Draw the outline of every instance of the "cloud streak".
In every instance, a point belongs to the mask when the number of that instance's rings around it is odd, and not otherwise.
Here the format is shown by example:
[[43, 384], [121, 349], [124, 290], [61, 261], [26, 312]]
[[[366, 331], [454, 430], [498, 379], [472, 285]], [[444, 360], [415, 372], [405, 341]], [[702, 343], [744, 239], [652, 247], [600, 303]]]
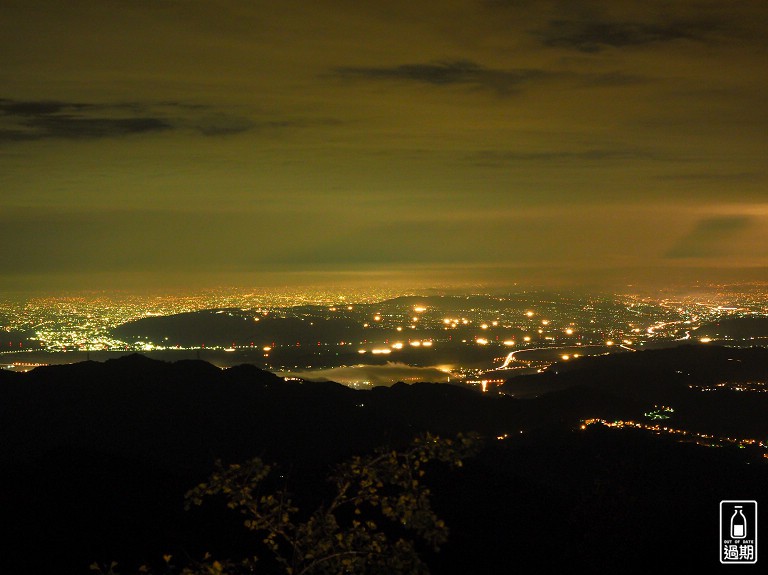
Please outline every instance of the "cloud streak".
[[533, 68], [507, 69], [488, 68], [469, 60], [455, 60], [376, 67], [339, 67], [334, 70], [334, 75], [341, 78], [348, 79], [391, 81], [433, 85], [434, 86], [465, 86], [487, 88], [503, 94], [517, 91], [527, 83], [554, 75], [555, 73]]
[[139, 108], [138, 113], [131, 108], [137, 107], [123, 105], [113, 106], [74, 102], [48, 101], [23, 101], [3, 99], [0, 102], [0, 141], [12, 142], [51, 139], [89, 139], [124, 136], [169, 130], [173, 128], [172, 122], [160, 116], [147, 114], [147, 110]]
[[691, 231], [682, 238], [664, 256], [671, 259], [698, 258], [719, 257], [728, 254], [731, 250], [734, 241], [738, 239], [740, 235], [751, 227], [754, 220], [750, 216], [734, 215], [732, 216], [721, 216], [705, 218], [699, 221]]
[[331, 125], [335, 121], [324, 119], [318, 120], [280, 117], [257, 120], [219, 110], [209, 106], [175, 102], [98, 104], [49, 100], [31, 101], [0, 99], [0, 143], [35, 141], [52, 139], [69, 140], [85, 140], [111, 138], [175, 131], [194, 132], [203, 136], [226, 136], [249, 132], [303, 128], [315, 125]]
[[676, 3], [663, 0], [648, 0], [642, 3], [617, 1], [609, 3], [585, 0], [555, 1], [547, 12], [549, 18], [544, 20], [540, 26], [531, 28], [530, 34], [546, 46], [561, 47], [585, 53], [600, 52], [604, 50], [659, 46], [682, 41], [715, 46], [733, 40], [741, 42], [759, 40], [754, 24], [764, 17], [764, 5], [759, 2], [743, 2], [731, 4], [706, 0]]
[[514, 68], [510, 69], [490, 68], [469, 60], [455, 60], [380, 67], [339, 67], [334, 69], [333, 76], [350, 81], [390, 82], [404, 84], [421, 84], [441, 88], [462, 87], [492, 91], [501, 96], [506, 96], [520, 93], [526, 88], [544, 82], [561, 80], [573, 86], [591, 88], [607, 88], [636, 85], [649, 82], [648, 78], [640, 75], [616, 71], [596, 73], [583, 73], [553, 69], [548, 70], [536, 68]]
[[620, 48], [670, 42], [677, 40], [702, 40], [705, 27], [683, 23], [659, 24], [636, 22], [613, 22], [562, 20], [552, 20], [545, 31], [540, 34], [544, 45], [552, 47], [564, 47], [587, 53], [598, 52], [608, 48]]

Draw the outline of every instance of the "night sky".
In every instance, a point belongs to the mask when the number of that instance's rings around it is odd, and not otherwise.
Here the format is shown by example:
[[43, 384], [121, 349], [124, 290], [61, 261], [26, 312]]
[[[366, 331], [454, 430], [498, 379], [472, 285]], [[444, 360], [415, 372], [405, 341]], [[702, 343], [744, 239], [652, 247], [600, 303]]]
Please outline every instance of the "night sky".
[[425, 1], [259, 0], [0, 0], [0, 290], [203, 288], [216, 285], [458, 285], [622, 288], [628, 284], [661, 287], [676, 282], [768, 279], [768, 3], [763, 0], [718, 1], [458, 0]]

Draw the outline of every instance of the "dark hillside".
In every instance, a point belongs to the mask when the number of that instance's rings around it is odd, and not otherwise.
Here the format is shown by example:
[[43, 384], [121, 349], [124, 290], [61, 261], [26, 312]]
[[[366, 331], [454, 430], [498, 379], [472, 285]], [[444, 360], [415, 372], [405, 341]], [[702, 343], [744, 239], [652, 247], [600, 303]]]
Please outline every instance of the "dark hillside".
[[[200, 557], [206, 550], [230, 557], [247, 552], [239, 520], [208, 506], [186, 513], [182, 509], [182, 493], [208, 476], [217, 457], [232, 463], [256, 456], [277, 464], [301, 502], [315, 502], [328, 488], [323, 478], [331, 465], [353, 454], [369, 452], [378, 445], [402, 446], [423, 430], [445, 435], [477, 430], [485, 439], [485, 449], [458, 472], [439, 472], [432, 478], [435, 506], [454, 534], [441, 554], [427, 557], [435, 573], [506, 572], [517, 567], [560, 569], [579, 564], [614, 568], [627, 558], [647, 568], [656, 564], [643, 549], [656, 548], [674, 537], [676, 545], [670, 552], [677, 563], [711, 567], [717, 549], [710, 549], [713, 525], [707, 521], [720, 498], [757, 498], [768, 478], [768, 468], [760, 450], [714, 449], [679, 443], [642, 432], [577, 427], [581, 418], [637, 416], [661, 384], [635, 392], [651, 374], [708, 364], [717, 377], [754, 377], [765, 351], [710, 349], [702, 352], [688, 349], [666, 351], [657, 357], [641, 353], [590, 359], [582, 373], [577, 361], [567, 373], [542, 375], [541, 379], [572, 378], [574, 384], [535, 400], [520, 400], [443, 384], [402, 384], [360, 392], [334, 383], [289, 382], [247, 364], [224, 371], [202, 361], [160, 362], [136, 355], [108, 361], [39, 368], [27, 373], [0, 372], [0, 457], [4, 471], [0, 479], [0, 507], [4, 524], [15, 526], [6, 540], [5, 568], [14, 573], [86, 573], [90, 562], [116, 560], [133, 567], [171, 552], [177, 558]], [[721, 394], [727, 408], [714, 422], [742, 431], [758, 427], [757, 414], [766, 414], [762, 393], [752, 394], [752, 412], [738, 404], [746, 394]], [[661, 509], [673, 512], [663, 526], [652, 522]], [[684, 395], [687, 384], [672, 377], [670, 385]], [[679, 409], [684, 412], [695, 407], [693, 399]]]

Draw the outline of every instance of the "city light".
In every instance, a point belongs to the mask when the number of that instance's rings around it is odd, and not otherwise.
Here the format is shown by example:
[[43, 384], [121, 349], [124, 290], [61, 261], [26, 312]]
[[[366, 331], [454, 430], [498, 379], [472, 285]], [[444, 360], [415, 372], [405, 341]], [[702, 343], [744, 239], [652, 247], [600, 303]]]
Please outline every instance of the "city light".
[[[30, 332], [30, 339], [0, 346], [5, 355], [38, 349], [48, 352], [96, 351], [153, 353], [168, 350], [244, 351], [249, 347], [260, 351], [257, 357], [261, 368], [279, 368], [287, 356], [275, 352], [299, 347], [304, 353], [306, 343], [298, 334], [289, 336], [290, 341], [276, 342], [278, 338], [264, 330], [286, 319], [297, 319], [320, 330], [312, 345], [317, 347], [312, 363], [343, 361], [330, 349], [341, 344], [322, 333], [323, 319], [349, 320], [351, 330], [343, 345], [353, 345], [356, 353], [372, 353], [372, 349], [402, 349], [402, 345], [426, 353], [434, 347], [449, 351], [451, 346], [467, 342], [480, 346], [505, 348], [504, 357], [517, 345], [528, 350], [535, 340], [536, 349], [554, 348], [549, 358], [535, 363], [536, 368], [542, 368], [565, 355], [572, 359], [591, 352], [572, 353], [548, 326], [557, 325], [564, 337], [576, 337], [579, 350], [598, 345], [607, 351], [640, 351], [647, 342], [681, 341], [687, 339], [703, 344], [714, 342], [713, 336], [695, 337], [696, 329], [724, 318], [768, 314], [768, 305], [763, 305], [761, 295], [743, 303], [735, 293], [719, 296], [740, 304], [724, 305], [718, 301], [703, 301], [701, 297], [671, 303], [662, 298], [657, 299], [623, 296], [597, 304], [593, 302], [576, 309], [569, 303], [560, 307], [557, 300], [531, 301], [542, 307], [537, 310], [503, 300], [475, 300], [468, 298], [451, 301], [448, 307], [430, 304], [382, 305], [387, 298], [363, 300], [352, 305], [346, 294], [334, 293], [320, 297], [299, 292], [289, 296], [249, 293], [246, 297], [219, 291], [206, 295], [144, 299], [54, 298], [35, 300], [21, 306], [0, 303], [2, 315], [15, 320], [5, 328]], [[208, 309], [218, 317], [241, 317], [257, 324], [252, 334], [215, 341], [205, 335], [194, 338], [140, 331], [122, 338], [113, 333], [114, 328], [145, 318], [156, 318]], [[407, 343], [390, 342], [393, 332], [402, 333], [407, 328]], [[477, 375], [481, 367], [460, 367], [466, 375]], [[505, 364], [506, 358], [501, 357], [488, 364], [485, 369]], [[461, 332], [474, 325], [486, 336]], [[301, 306], [321, 304], [320, 310], [308, 310]], [[506, 367], [522, 367], [523, 362], [515, 360]], [[525, 320], [538, 316], [538, 327]], [[761, 345], [760, 340], [747, 340], [746, 345]], [[410, 319], [408, 324], [396, 325], [397, 320]], [[576, 325], [590, 325], [586, 331]], [[264, 346], [259, 341], [274, 341]]]

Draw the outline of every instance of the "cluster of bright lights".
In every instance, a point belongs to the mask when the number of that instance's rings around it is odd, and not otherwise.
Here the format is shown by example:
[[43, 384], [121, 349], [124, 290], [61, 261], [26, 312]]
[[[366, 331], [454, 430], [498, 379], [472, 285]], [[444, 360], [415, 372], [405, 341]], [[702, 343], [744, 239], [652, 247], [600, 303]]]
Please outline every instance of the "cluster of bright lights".
[[460, 318], [452, 318], [446, 317], [442, 321], [446, 329], [451, 328], [457, 328], [459, 325], [466, 326], [473, 322], [468, 318], [464, 317]]
[[[358, 354], [364, 354], [369, 352], [375, 355], [387, 355], [396, 350], [401, 350], [407, 345], [403, 342], [395, 342], [386, 347], [379, 347], [370, 349], [362, 348], [358, 349]], [[429, 348], [433, 346], [432, 340], [411, 340], [407, 342], [409, 346], [416, 348], [423, 347]]]
[[[768, 313], [768, 293], [753, 291], [733, 292], [722, 286], [721, 292], [710, 298], [653, 298], [641, 296], [618, 296], [614, 299], [594, 298], [583, 300], [576, 308], [570, 303], [562, 308], [557, 301], [532, 296], [522, 309], [517, 302], [507, 305], [502, 297], [496, 307], [473, 302], [441, 312], [427, 304], [408, 305], [396, 310], [385, 307], [387, 299], [401, 294], [383, 290], [273, 290], [269, 292], [223, 289], [183, 296], [123, 296], [112, 298], [99, 296], [46, 298], [0, 302], [0, 315], [11, 319], [5, 329], [33, 332], [33, 341], [7, 347], [9, 353], [41, 348], [50, 351], [75, 350], [125, 350], [154, 351], [166, 349], [198, 349], [202, 344], [182, 348], [167, 341], [121, 341], [109, 336], [115, 326], [145, 317], [163, 316], [206, 309], [238, 309], [256, 312], [253, 321], [259, 321], [262, 314], [276, 313], [285, 318], [292, 306], [313, 305], [330, 317], [353, 319], [372, 331], [383, 328], [393, 331], [381, 337], [354, 342], [365, 353], [372, 353], [371, 349], [398, 349], [382, 342], [396, 330], [396, 338], [408, 338], [407, 346], [416, 348], [451, 340], [450, 330], [443, 339], [426, 330], [476, 329], [475, 333], [463, 333], [451, 341], [491, 347], [495, 335], [495, 345], [528, 347], [535, 340], [535, 345], [555, 348], [578, 335], [577, 345], [640, 346], [651, 339], [685, 338], [711, 343], [716, 335], [696, 338], [696, 327], [723, 317], [738, 317]], [[250, 345], [268, 356], [273, 348], [293, 347], [294, 342], [263, 342]], [[229, 346], [204, 346], [208, 349], [234, 350], [248, 348], [234, 343]], [[519, 331], [502, 333], [493, 329], [500, 326]], [[577, 357], [562, 348], [559, 356]], [[330, 342], [322, 342], [323, 346], [336, 346]]]
[[667, 434], [679, 436], [689, 437], [698, 444], [713, 447], [720, 446], [724, 444], [734, 444], [741, 447], [752, 446], [757, 446], [764, 449], [768, 449], [768, 441], [762, 441], [750, 438], [738, 438], [727, 436], [718, 436], [711, 434], [700, 433], [659, 425], [661, 424], [649, 424], [627, 420], [608, 421], [600, 418], [595, 418], [581, 421], [580, 429], [585, 430], [589, 425], [599, 424], [611, 428], [631, 428], [640, 429], [653, 432], [657, 434]]
[[745, 392], [762, 393], [768, 393], [768, 383], [764, 381], [748, 381], [744, 382], [722, 382], [718, 383], [713, 386], [705, 385], [689, 384], [689, 389], [705, 392], [720, 391]]
[[645, 417], [652, 420], [659, 420], [670, 419], [670, 418], [674, 412], [674, 408], [667, 406], [654, 406], [653, 410], [644, 413]]

